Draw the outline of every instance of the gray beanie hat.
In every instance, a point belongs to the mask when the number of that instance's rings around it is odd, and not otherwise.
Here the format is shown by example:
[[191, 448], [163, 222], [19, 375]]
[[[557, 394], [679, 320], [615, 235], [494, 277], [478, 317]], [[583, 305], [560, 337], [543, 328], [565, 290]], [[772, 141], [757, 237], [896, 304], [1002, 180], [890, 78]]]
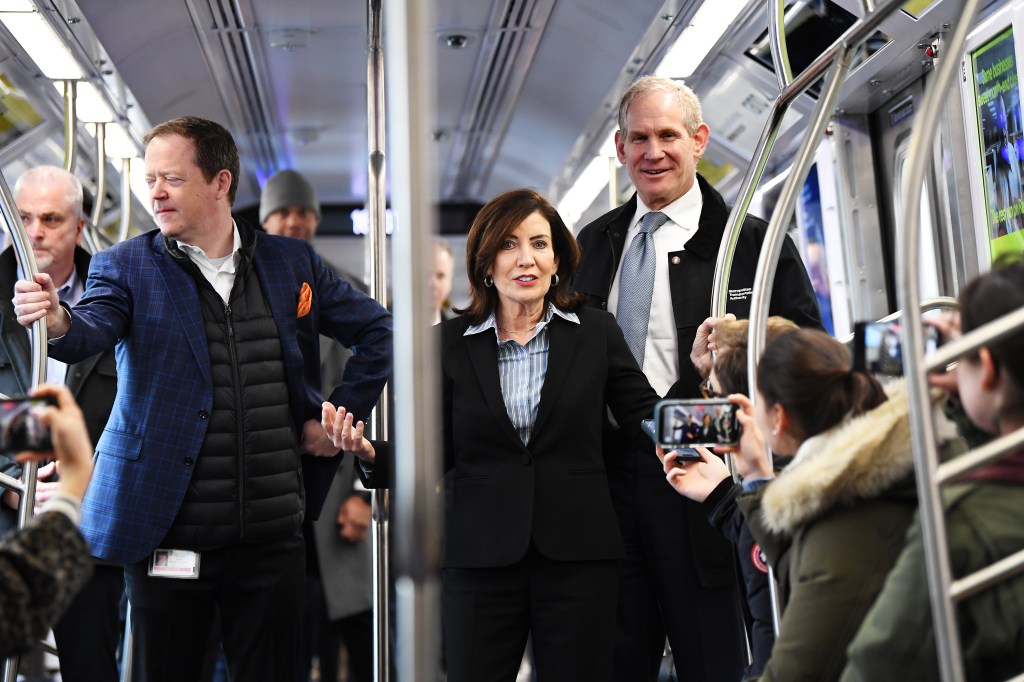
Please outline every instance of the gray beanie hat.
[[315, 190], [305, 177], [296, 171], [289, 169], [278, 172], [271, 176], [262, 189], [259, 210], [259, 218], [261, 226], [273, 212], [288, 206], [299, 206], [311, 209], [315, 213], [318, 223], [321, 219], [321, 212], [319, 202]]

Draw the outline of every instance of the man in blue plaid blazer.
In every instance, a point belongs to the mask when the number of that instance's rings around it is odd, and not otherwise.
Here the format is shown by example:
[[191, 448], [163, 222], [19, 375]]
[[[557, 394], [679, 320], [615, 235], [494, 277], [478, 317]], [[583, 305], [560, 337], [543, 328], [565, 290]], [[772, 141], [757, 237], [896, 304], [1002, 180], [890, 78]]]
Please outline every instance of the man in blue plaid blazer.
[[230, 217], [239, 173], [238, 152], [228, 130], [213, 122], [187, 116], [159, 125], [146, 135], [146, 176], [159, 229], [124, 242], [93, 257], [85, 296], [73, 310], [60, 307], [51, 280], [44, 274], [16, 285], [15, 311], [24, 326], [45, 315], [53, 357], [69, 362], [115, 346], [119, 381], [114, 410], [97, 446], [94, 477], [83, 505], [83, 532], [98, 557], [124, 563], [132, 615], [136, 680], [196, 680], [214, 612], [219, 610], [223, 645], [233, 681], [292, 678], [305, 558], [300, 524], [305, 513], [316, 517], [339, 461], [320, 423], [319, 338], [323, 333], [353, 350], [342, 384], [328, 398], [365, 419], [389, 377], [391, 322], [388, 311], [332, 273], [307, 242], [260, 233]]

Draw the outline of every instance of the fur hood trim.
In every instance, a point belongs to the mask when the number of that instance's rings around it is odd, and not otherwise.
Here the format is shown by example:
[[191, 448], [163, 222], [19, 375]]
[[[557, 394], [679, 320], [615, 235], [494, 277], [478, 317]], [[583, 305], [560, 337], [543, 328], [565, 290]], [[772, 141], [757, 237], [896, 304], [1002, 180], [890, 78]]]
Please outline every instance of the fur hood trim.
[[[802, 444], [793, 460], [765, 490], [762, 500], [763, 519], [768, 529], [776, 533], [789, 534], [839, 504], [848, 505], [859, 499], [869, 499], [877, 497], [912, 472], [913, 466], [908, 411], [908, 399], [904, 380], [887, 385], [888, 400], [871, 411], [853, 418], [848, 418], [833, 428], [807, 440]], [[956, 435], [954, 426], [936, 409], [935, 419], [938, 426], [938, 439], [940, 443]]]

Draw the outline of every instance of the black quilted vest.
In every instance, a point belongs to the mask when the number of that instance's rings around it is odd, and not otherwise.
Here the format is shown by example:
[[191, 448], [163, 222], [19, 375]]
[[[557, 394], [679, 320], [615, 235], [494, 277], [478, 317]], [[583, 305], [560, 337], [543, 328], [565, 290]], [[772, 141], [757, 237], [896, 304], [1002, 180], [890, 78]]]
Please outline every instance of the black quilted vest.
[[251, 260], [252, 241], [248, 244], [238, 268], [228, 307], [191, 260], [175, 247], [172, 255], [193, 275], [198, 287], [210, 356], [213, 384], [213, 406], [204, 440], [194, 464], [195, 470], [180, 510], [161, 547], [192, 549], [208, 549], [240, 543], [265, 542], [289, 536], [300, 527], [305, 507], [298, 439], [291, 416], [284, 365], [277, 327]]

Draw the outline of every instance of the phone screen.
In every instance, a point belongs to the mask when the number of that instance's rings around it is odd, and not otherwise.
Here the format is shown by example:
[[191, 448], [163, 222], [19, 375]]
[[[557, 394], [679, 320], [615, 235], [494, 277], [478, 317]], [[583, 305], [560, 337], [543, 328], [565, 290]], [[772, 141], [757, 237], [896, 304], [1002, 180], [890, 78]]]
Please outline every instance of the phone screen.
[[[896, 320], [887, 322], [859, 322], [855, 324], [853, 359], [854, 368], [881, 376], [896, 377], [903, 375], [903, 353], [900, 322]], [[934, 352], [939, 344], [938, 331], [930, 325], [923, 325], [925, 355]]]
[[48, 427], [39, 421], [39, 415], [47, 406], [54, 403], [50, 398], [22, 397], [13, 397], [0, 400], [0, 452], [17, 452], [25, 450], [48, 451], [53, 449], [50, 431]]
[[666, 450], [686, 448], [693, 448], [699, 446], [710, 447], [735, 445], [739, 442], [740, 430], [736, 417], [737, 406], [725, 399], [711, 399], [707, 400], [663, 400], [655, 407], [655, 420], [656, 442]]

